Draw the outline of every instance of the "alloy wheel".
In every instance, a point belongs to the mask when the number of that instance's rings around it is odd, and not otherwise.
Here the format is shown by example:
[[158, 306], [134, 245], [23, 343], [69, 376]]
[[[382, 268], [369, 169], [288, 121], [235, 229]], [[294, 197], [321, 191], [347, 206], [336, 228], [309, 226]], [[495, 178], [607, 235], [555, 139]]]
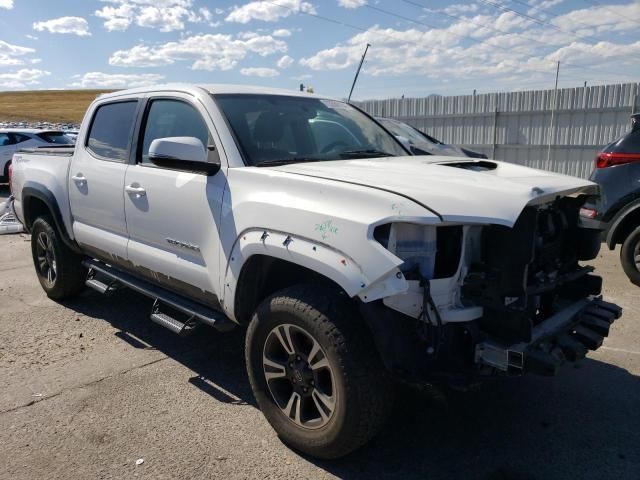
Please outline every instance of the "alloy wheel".
[[46, 279], [49, 284], [53, 284], [57, 277], [57, 264], [55, 254], [53, 247], [53, 243], [50, 236], [45, 232], [39, 232], [37, 238], [36, 246], [37, 266], [38, 272], [42, 277]]
[[267, 336], [263, 351], [263, 370], [270, 393], [278, 406], [286, 417], [300, 427], [311, 429], [321, 428], [331, 420], [336, 408], [336, 399], [335, 376], [326, 354], [316, 339], [303, 328], [290, 324], [281, 324], [272, 329]]

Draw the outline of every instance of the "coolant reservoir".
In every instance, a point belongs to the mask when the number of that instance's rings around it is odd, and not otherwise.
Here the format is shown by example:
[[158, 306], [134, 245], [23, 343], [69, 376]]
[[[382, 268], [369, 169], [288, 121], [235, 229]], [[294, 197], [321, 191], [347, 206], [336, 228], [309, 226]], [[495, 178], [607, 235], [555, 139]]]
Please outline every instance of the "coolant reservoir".
[[400, 270], [404, 273], [417, 270], [423, 278], [432, 279], [434, 275], [435, 258], [437, 249], [436, 236], [436, 227], [406, 223], [394, 223], [390, 232], [389, 243], [390, 249], [398, 257], [404, 260], [404, 264], [400, 266]]

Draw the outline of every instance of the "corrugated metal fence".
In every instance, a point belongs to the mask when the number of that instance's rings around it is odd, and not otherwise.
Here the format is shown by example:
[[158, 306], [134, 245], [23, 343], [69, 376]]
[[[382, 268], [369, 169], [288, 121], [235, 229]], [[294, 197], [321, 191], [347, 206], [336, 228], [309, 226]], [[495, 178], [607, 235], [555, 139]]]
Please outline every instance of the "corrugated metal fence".
[[[553, 90], [544, 90], [443, 97], [409, 98], [365, 101], [358, 104], [370, 114], [396, 118], [412, 125], [447, 143], [459, 145], [485, 153], [491, 158], [582, 177], [589, 177], [597, 151], [630, 129], [630, 114], [640, 111], [640, 83], [559, 89], [556, 97]], [[547, 161], [548, 145], [551, 138], [550, 160]], [[552, 110], [555, 110], [552, 130], [551, 125]]]

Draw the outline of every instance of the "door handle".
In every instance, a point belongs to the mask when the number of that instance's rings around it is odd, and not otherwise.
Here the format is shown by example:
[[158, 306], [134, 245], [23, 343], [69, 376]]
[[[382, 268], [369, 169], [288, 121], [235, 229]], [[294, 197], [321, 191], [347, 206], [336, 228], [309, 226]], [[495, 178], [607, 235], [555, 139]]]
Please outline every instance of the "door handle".
[[146, 190], [142, 187], [133, 185], [129, 185], [125, 187], [125, 191], [128, 193], [134, 194], [139, 197], [139, 196], [143, 196], [146, 195]]
[[80, 173], [71, 177], [74, 182], [81, 184], [86, 182], [86, 178]]

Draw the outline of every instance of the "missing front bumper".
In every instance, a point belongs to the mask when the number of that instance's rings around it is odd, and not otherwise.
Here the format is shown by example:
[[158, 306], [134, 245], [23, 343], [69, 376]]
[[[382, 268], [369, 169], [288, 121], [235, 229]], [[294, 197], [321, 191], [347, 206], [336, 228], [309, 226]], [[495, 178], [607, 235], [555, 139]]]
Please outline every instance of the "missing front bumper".
[[509, 374], [533, 373], [544, 375], [554, 375], [563, 364], [584, 358], [588, 350], [595, 350], [601, 346], [604, 338], [608, 335], [611, 324], [621, 316], [622, 310], [619, 306], [603, 301], [600, 297], [590, 299], [583, 299], [568, 306], [534, 328], [531, 342], [505, 346], [492, 341], [485, 341], [477, 344], [475, 350], [475, 362], [480, 365], [490, 367]]

